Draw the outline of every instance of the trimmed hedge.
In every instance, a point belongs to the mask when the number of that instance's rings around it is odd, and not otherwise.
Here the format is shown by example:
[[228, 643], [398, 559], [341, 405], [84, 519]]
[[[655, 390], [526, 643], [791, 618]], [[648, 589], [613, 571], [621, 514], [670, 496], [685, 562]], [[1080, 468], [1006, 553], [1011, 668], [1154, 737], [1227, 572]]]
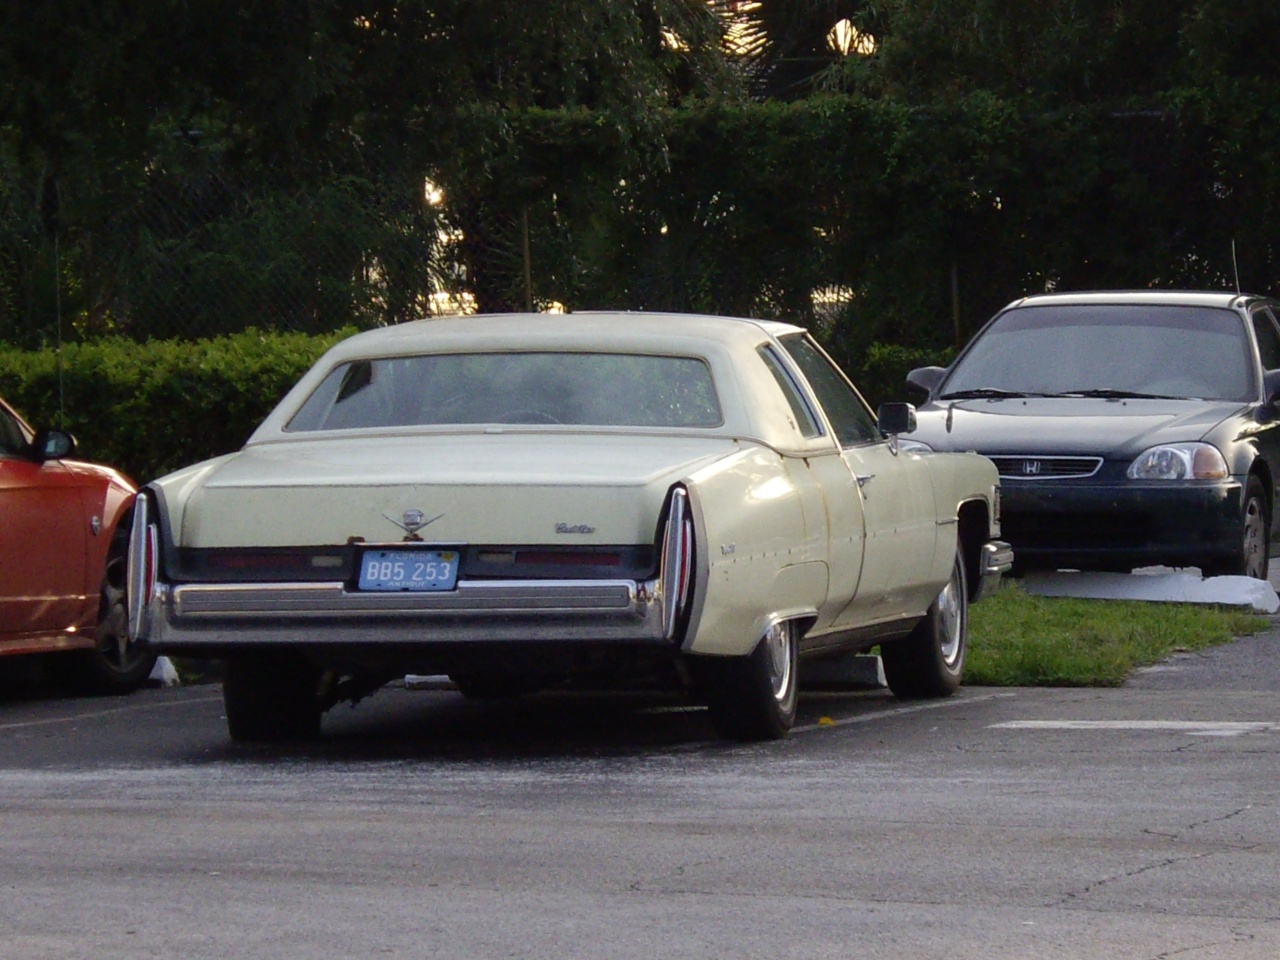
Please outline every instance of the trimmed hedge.
[[[62, 357], [62, 377], [65, 393], [65, 427], [78, 437], [82, 458], [113, 464], [141, 483], [194, 462], [238, 449], [275, 404], [324, 351], [351, 331], [317, 336], [249, 331], [208, 340], [135, 342], [117, 338], [64, 346]], [[0, 393], [35, 426], [59, 426], [59, 365], [55, 350], [27, 352], [0, 347]]]
[[873, 408], [884, 402], [904, 400], [920, 404], [922, 398], [913, 391], [909, 392], [905, 384], [905, 376], [911, 369], [924, 366], [948, 364], [955, 354], [954, 347], [939, 351], [893, 344], [872, 343], [861, 356], [846, 360], [846, 369], [864, 397]]
[[[280, 399], [324, 351], [353, 331], [316, 335], [252, 331], [200, 341], [152, 341], [141, 343], [119, 338], [63, 346], [61, 369], [65, 395], [65, 428], [77, 436], [83, 458], [115, 465], [141, 483], [189, 464], [237, 450]], [[0, 346], [0, 393], [35, 426], [59, 426], [59, 363], [55, 350], [21, 351]], [[903, 378], [911, 367], [946, 361], [921, 349], [874, 343], [854, 362], [845, 363], [871, 405], [905, 397]]]

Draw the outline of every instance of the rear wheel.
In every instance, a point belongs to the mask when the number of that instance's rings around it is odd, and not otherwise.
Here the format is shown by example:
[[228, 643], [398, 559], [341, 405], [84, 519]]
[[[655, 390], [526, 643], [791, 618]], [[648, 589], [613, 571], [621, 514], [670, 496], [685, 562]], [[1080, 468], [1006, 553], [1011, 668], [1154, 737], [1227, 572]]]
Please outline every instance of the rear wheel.
[[902, 698], [944, 697], [954, 693], [960, 685], [967, 645], [968, 592], [963, 556], [957, 551], [950, 579], [933, 601], [926, 616], [905, 639], [881, 645], [881, 656], [888, 686], [895, 695]]
[[773, 625], [761, 639], [752, 653], [744, 657], [701, 657], [695, 664], [700, 686], [707, 700], [714, 726], [723, 738], [747, 741], [775, 739], [785, 736], [794, 724], [798, 699], [797, 678], [798, 630], [794, 622], [787, 621]]
[[318, 736], [323, 709], [319, 691], [321, 670], [300, 656], [292, 654], [242, 655], [228, 659], [224, 664], [223, 683], [224, 706], [231, 738], [237, 742], [313, 740]]
[[1270, 519], [1265, 492], [1261, 481], [1256, 476], [1250, 476], [1245, 487], [1240, 546], [1238, 553], [1227, 560], [1202, 563], [1202, 572], [1205, 576], [1240, 575], [1266, 580], [1269, 572], [1269, 541]]

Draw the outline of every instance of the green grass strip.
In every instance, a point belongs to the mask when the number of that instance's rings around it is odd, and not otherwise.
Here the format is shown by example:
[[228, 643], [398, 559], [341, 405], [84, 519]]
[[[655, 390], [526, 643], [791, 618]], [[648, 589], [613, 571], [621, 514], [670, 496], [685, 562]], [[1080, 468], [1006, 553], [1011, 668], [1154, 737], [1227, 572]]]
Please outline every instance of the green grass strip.
[[1158, 662], [1177, 652], [1198, 650], [1266, 629], [1272, 624], [1268, 617], [1243, 608], [1181, 603], [1041, 597], [1028, 594], [1016, 582], [1005, 584], [970, 609], [969, 646], [965, 671], [965, 685], [1098, 687], [1119, 686], [1136, 668]]

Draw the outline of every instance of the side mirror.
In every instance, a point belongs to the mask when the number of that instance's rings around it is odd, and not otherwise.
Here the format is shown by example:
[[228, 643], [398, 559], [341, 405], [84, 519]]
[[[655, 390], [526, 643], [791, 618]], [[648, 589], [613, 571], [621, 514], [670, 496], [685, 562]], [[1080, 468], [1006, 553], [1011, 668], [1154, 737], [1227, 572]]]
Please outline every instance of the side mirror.
[[72, 456], [76, 452], [77, 444], [75, 438], [69, 433], [60, 430], [46, 429], [37, 432], [31, 447], [34, 456], [38, 461], [57, 460]]
[[906, 383], [908, 387], [914, 388], [931, 397], [946, 375], [947, 369], [943, 367], [933, 366], [912, 369], [906, 376]]
[[1268, 404], [1275, 404], [1280, 401], [1280, 369], [1272, 369], [1264, 371], [1264, 389], [1265, 399]]
[[877, 413], [877, 425], [882, 436], [891, 437], [900, 434], [913, 432], [917, 426], [916, 410], [913, 404], [901, 402], [892, 402], [879, 405]]

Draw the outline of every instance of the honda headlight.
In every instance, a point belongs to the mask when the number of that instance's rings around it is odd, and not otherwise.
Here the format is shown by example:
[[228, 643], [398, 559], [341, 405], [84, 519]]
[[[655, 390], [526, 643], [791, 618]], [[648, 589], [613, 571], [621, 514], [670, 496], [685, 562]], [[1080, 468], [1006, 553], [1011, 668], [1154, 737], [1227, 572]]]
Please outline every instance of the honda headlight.
[[1207, 443], [1192, 442], [1156, 446], [1145, 451], [1128, 467], [1127, 478], [1139, 480], [1207, 480], [1224, 479], [1229, 476], [1228, 467], [1220, 451], [1215, 447]]

